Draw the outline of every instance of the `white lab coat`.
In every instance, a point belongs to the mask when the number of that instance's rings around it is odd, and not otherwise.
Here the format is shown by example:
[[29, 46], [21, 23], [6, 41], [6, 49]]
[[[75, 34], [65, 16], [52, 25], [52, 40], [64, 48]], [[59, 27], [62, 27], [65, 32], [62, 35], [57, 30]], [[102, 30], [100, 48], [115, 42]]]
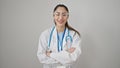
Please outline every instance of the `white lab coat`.
[[57, 44], [57, 40], [58, 42], [57, 37], [57, 35], [56, 26], [53, 32], [51, 41], [50, 46], [50, 50], [53, 52], [49, 55], [51, 56], [49, 57], [46, 56], [46, 52], [48, 45], [48, 43], [50, 35], [52, 28], [48, 29], [41, 33], [39, 40], [38, 50], [37, 54], [38, 58], [41, 63], [48, 64], [48, 65], [51, 64], [60, 64], [65, 65], [70, 64], [77, 60], [77, 59], [81, 53], [81, 49], [80, 47], [81, 45], [80, 46], [81, 38], [77, 33], [75, 35], [75, 32], [70, 30], [70, 32], [69, 30], [70, 34], [72, 37], [73, 42], [72, 43], [72, 47], [75, 47], [76, 48], [74, 52], [72, 53], [67, 52], [66, 49], [67, 47], [65, 39], [68, 34], [67, 31], [68, 33], [68, 27], [66, 30], [63, 41], [63, 50], [59, 52], [58, 53]]

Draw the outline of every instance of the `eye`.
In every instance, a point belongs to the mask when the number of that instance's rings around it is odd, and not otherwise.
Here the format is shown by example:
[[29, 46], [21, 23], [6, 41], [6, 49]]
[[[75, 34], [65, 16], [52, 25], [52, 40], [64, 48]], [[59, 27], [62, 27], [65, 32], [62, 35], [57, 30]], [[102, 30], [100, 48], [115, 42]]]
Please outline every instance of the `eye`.
[[57, 13], [58, 14], [54, 14], [57, 16], [61, 15]]
[[62, 16], [68, 16], [68, 13], [62, 13]]
[[67, 14], [62, 14], [62, 16], [67, 16]]
[[64, 13], [56, 12], [53, 14], [56, 16], [60, 16], [60, 15], [65, 17], [68, 16], [68, 13]]
[[60, 16], [60, 13], [57, 12], [53, 14], [56, 16]]

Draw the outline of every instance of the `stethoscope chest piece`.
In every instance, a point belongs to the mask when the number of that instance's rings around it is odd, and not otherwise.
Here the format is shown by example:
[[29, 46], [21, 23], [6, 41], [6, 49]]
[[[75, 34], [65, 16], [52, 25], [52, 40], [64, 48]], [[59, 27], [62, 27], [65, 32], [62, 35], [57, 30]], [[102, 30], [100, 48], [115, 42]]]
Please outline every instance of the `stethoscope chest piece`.
[[66, 35], [66, 42], [71, 42], [72, 44], [72, 38], [69, 34], [67, 37]]
[[70, 49], [72, 45], [72, 40], [73, 42], [71, 35], [70, 36], [70, 31], [68, 29], [68, 35], [66, 37], [66, 44], [68, 49]]

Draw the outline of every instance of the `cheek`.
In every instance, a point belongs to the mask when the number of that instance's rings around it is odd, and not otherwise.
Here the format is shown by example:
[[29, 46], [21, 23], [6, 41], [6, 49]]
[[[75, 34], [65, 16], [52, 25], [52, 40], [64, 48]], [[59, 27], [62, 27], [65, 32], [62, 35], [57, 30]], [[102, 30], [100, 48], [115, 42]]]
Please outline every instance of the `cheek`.
[[55, 25], [57, 21], [55, 17], [53, 17], [54, 19], [54, 20]]
[[65, 20], [68, 20], [68, 18], [65, 18]]
[[58, 19], [54, 18], [54, 22], [57, 22], [57, 20]]
[[68, 19], [69, 18], [64, 18], [65, 23]]
[[53, 16], [54, 20], [55, 20], [58, 18], [54, 17]]

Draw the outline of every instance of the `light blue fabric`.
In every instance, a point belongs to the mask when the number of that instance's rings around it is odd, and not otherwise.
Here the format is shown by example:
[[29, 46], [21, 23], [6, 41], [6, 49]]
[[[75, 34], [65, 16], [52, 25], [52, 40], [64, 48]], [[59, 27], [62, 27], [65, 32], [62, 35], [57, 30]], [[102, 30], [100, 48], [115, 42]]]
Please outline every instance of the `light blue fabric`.
[[59, 32], [61, 33], [58, 33], [59, 41], [58, 39], [59, 45], [58, 44], [59, 47], [59, 51], [61, 51], [62, 46], [62, 42], [61, 44], [62, 40], [63, 32]]

